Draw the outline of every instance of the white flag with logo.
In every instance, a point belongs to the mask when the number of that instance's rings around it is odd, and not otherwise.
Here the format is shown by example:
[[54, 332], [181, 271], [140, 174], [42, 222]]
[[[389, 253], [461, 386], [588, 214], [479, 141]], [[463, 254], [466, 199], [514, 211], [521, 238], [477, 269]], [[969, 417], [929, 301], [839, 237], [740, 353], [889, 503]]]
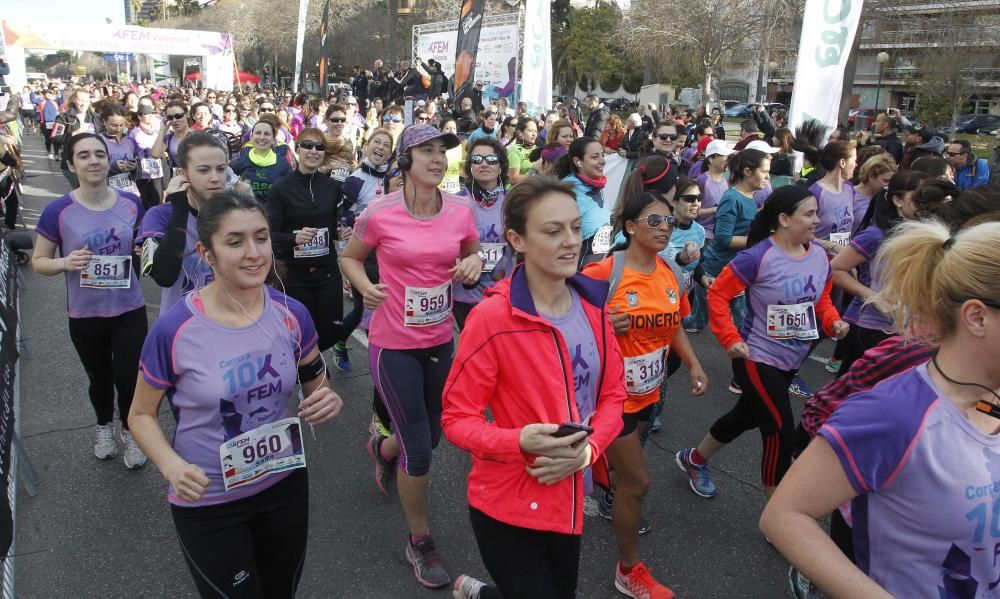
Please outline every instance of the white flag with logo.
[[845, 68], [856, 35], [864, 0], [806, 0], [790, 112], [789, 125], [793, 130], [808, 119], [818, 120], [830, 128], [837, 126]]
[[550, 108], [552, 104], [552, 70], [550, 24], [550, 2], [539, 0], [526, 0], [525, 17], [520, 100], [527, 103], [529, 114], [535, 115]]

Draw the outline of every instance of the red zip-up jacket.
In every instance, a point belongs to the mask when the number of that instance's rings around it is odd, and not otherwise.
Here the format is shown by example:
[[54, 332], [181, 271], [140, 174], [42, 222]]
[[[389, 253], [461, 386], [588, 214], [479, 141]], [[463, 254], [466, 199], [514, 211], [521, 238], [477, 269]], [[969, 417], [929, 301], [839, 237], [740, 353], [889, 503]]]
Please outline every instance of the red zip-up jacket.
[[[474, 308], [459, 339], [457, 353], [443, 393], [442, 427], [449, 441], [472, 454], [472, 466], [468, 479], [468, 503], [493, 519], [518, 527], [567, 534], [582, 534], [584, 486], [582, 470], [553, 485], [542, 485], [525, 470], [535, 457], [520, 451], [520, 429], [531, 423], [581, 422], [576, 401], [571, 356], [560, 331], [538, 314], [528, 288], [523, 267], [518, 267], [510, 277], [485, 292], [484, 300]], [[566, 282], [579, 294], [587, 318], [593, 330], [600, 357], [600, 368], [596, 391], [596, 409], [589, 422], [595, 432], [588, 438], [592, 451], [592, 465], [621, 431], [625, 396], [623, 358], [604, 306], [609, 284], [577, 274]], [[484, 410], [489, 409], [494, 422], [485, 421]]]

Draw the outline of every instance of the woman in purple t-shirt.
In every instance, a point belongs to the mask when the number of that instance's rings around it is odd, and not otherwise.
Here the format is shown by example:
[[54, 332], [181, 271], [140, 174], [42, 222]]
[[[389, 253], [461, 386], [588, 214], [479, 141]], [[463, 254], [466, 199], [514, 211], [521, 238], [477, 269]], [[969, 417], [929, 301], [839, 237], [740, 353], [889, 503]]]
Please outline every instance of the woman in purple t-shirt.
[[[196, 586], [203, 597], [218, 597], [221, 589], [230, 589], [224, 596], [293, 598], [299, 580], [306, 547], [308, 516], [308, 487], [301, 418], [313, 426], [337, 417], [343, 400], [329, 387], [313, 321], [302, 304], [265, 285], [273, 260], [268, 223], [262, 207], [252, 198], [239, 193], [226, 192], [213, 196], [199, 213], [197, 251], [217, 274], [213, 282], [187, 296], [160, 316], [142, 348], [141, 371], [129, 420], [139, 442], [168, 483], [168, 498], [180, 543]], [[170, 442], [159, 425], [158, 407], [166, 397], [178, 426]], [[302, 389], [296, 415], [289, 414], [288, 401], [297, 385]]]
[[[782, 554], [829, 597], [922, 599], [992, 597], [1000, 566], [995, 558], [1000, 541], [1000, 437], [998, 433], [1000, 373], [996, 357], [1000, 349], [1000, 223], [979, 224], [953, 235], [942, 222], [902, 222], [880, 248], [878, 258], [893, 266], [883, 274], [883, 288], [873, 299], [894, 307], [892, 315], [906, 336], [927, 340], [938, 348], [932, 360], [893, 376], [868, 391], [856, 394], [840, 405], [788, 473], [762, 515], [760, 527]], [[848, 501], [851, 505], [856, 565], [843, 555], [816, 521]]]
[[[34, 271], [51, 277], [63, 272], [66, 282], [70, 337], [89, 378], [89, 396], [97, 417], [94, 452], [99, 459], [113, 459], [118, 452], [112, 423], [116, 396], [122, 425], [121, 434], [126, 468], [135, 469], [145, 464], [146, 457], [132, 438], [126, 419], [132, 400], [138, 368], [139, 352], [147, 331], [145, 303], [133, 263], [134, 238], [144, 212], [137, 196], [117, 191], [108, 186], [109, 152], [102, 137], [92, 133], [81, 133], [70, 138], [64, 149], [66, 164], [79, 179], [80, 185], [70, 193], [54, 200], [45, 207], [36, 228], [38, 233], [32, 263]], [[55, 258], [57, 248], [61, 257]]]
[[808, 189], [817, 200], [819, 223], [816, 228], [815, 239], [830, 255], [835, 255], [849, 242], [853, 228], [853, 215], [854, 191], [851, 182], [857, 162], [857, 151], [851, 143], [840, 141], [828, 142], [819, 153], [819, 164], [827, 173]]

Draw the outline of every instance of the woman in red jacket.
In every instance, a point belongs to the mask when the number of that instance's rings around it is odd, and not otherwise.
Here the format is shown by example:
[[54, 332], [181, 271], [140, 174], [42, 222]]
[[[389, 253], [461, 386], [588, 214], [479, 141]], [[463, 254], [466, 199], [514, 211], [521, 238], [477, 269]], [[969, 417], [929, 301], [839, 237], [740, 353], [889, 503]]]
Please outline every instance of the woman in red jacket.
[[[525, 260], [510, 277], [490, 289], [468, 318], [444, 391], [442, 425], [448, 440], [472, 454], [472, 468], [467, 482], [470, 517], [482, 558], [497, 587], [491, 587], [464, 575], [455, 580], [454, 597], [546, 599], [575, 597], [583, 519], [583, 498], [591, 483], [588, 469], [620, 433], [625, 395], [623, 359], [604, 305], [609, 285], [576, 273], [582, 241], [580, 217], [572, 187], [549, 177], [533, 177], [517, 185], [504, 200], [505, 239]], [[494, 420], [488, 423], [482, 414], [488, 408]]]

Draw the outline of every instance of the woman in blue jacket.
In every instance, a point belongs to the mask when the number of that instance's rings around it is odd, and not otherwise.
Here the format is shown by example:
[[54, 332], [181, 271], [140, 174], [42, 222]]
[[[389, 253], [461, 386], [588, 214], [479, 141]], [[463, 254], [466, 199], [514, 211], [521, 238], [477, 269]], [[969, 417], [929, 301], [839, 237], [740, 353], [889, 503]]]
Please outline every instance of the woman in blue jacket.
[[575, 140], [571, 143], [567, 154], [561, 158], [556, 168], [558, 176], [564, 181], [573, 185], [575, 195], [582, 220], [583, 247], [580, 256], [580, 266], [602, 259], [610, 249], [612, 242], [612, 227], [610, 223], [610, 211], [605, 202], [603, 190], [607, 181], [603, 172], [605, 160], [603, 147], [596, 138], [584, 136]]
[[287, 145], [275, 145], [277, 129], [273, 123], [263, 119], [255, 123], [251, 133], [250, 143], [230, 162], [230, 166], [236, 174], [250, 185], [257, 199], [266, 206], [270, 187], [279, 179], [295, 169], [292, 155]]

